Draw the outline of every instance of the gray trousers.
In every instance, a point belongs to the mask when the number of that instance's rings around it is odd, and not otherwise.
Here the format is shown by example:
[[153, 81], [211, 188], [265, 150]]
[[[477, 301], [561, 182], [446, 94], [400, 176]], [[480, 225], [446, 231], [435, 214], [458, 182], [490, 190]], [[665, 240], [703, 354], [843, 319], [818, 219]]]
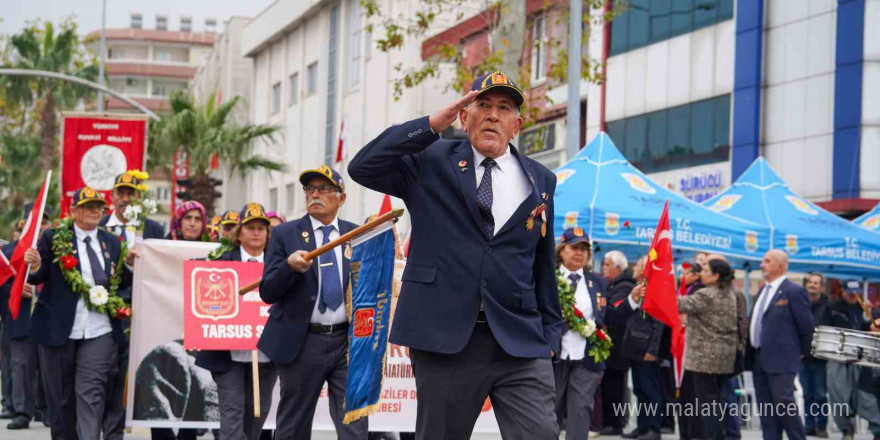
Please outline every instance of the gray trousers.
[[12, 393], [12, 399], [16, 417], [23, 417], [31, 421], [35, 412], [37, 391], [37, 350], [36, 345], [32, 340], [23, 339], [10, 341], [11, 361]]
[[[864, 367], [849, 365], [834, 361], [828, 361], [826, 366], [827, 372], [827, 378], [828, 400], [831, 405], [833, 419], [840, 430], [846, 432], [853, 432], [856, 414], [869, 422], [869, 429], [874, 437], [880, 437], [880, 413], [876, 396], [858, 388], [859, 375]], [[845, 405], [845, 410], [841, 411], [835, 407], [841, 404]]]
[[11, 358], [11, 347], [9, 335], [8, 325], [2, 324], [0, 327], [0, 411], [4, 411], [15, 412], [12, 393]]
[[340, 440], [366, 440], [368, 436], [368, 418], [362, 418], [349, 424], [343, 424], [345, 391], [348, 373], [347, 360], [348, 342], [347, 333], [343, 331], [328, 335], [308, 333], [298, 355], [292, 362], [285, 364], [276, 363], [281, 387], [279, 406], [277, 413], [275, 440], [307, 440], [311, 439], [312, 425], [317, 401], [324, 383], [328, 383], [330, 414]]
[[603, 376], [604, 370], [591, 370], [586, 367], [584, 361], [561, 360], [553, 364], [556, 392], [556, 398], [555, 409], [557, 417], [557, 422], [560, 428], [565, 427], [566, 435], [565, 440], [587, 440], [593, 412], [594, 397]]
[[469, 342], [462, 351], [454, 354], [446, 354], [410, 349], [411, 361], [417, 389], [417, 404], [416, 439], [421, 440], [465, 440], [470, 438], [475, 424], [487, 397], [489, 397], [503, 438], [507, 440], [558, 440], [558, 431], [555, 412], [555, 388], [553, 367], [549, 358], [535, 359], [519, 358], [508, 355], [496, 341], [486, 323], [477, 323]]
[[218, 387], [218, 395], [220, 415], [220, 421], [219, 440], [260, 440], [262, 427], [271, 408], [272, 393], [278, 375], [274, 365], [266, 363], [259, 363], [259, 391], [261, 412], [258, 419], [254, 417], [252, 365], [250, 363], [234, 362], [231, 371], [220, 373], [212, 372], [212, 376]]
[[128, 372], [129, 354], [129, 347], [125, 347], [118, 350], [116, 366], [111, 371], [108, 386], [103, 425], [104, 440], [122, 440], [124, 436], [125, 422], [125, 405], [124, 400], [126, 377]]
[[53, 440], [100, 440], [102, 428], [109, 377], [117, 362], [117, 347], [110, 333], [93, 339], [71, 340], [59, 347], [47, 347], [39, 345], [39, 353], [42, 377], [49, 407], [51, 434]]

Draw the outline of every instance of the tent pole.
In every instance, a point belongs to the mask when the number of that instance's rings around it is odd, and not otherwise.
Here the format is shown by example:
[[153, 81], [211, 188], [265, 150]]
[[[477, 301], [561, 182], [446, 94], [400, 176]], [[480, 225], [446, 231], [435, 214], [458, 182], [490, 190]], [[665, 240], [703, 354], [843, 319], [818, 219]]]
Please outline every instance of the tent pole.
[[744, 286], [744, 294], [746, 302], [746, 307], [747, 315], [749, 315], [751, 310], [751, 306], [750, 283], [750, 270], [747, 265], [744, 269], [745, 273]]
[[869, 289], [868, 280], [865, 276], [863, 279], [863, 299], [864, 301], [868, 301], [868, 297]]

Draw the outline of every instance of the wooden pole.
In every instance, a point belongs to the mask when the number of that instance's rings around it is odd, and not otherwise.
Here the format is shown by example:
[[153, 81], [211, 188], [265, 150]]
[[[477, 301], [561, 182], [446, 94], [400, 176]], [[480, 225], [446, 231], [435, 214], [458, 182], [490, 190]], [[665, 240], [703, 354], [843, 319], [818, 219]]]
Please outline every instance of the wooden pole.
[[[404, 209], [398, 209], [386, 213], [367, 223], [358, 227], [334, 240], [306, 254], [303, 259], [310, 261], [331, 250], [336, 247], [354, 239], [364, 234], [389, 221], [393, 221], [402, 216]], [[243, 295], [258, 287], [261, 280], [257, 280], [239, 289], [239, 294]]]
[[259, 371], [259, 367], [258, 350], [252, 350], [252, 376], [253, 382], [254, 416], [255, 418], [259, 419], [261, 411], [260, 402], [260, 390]]

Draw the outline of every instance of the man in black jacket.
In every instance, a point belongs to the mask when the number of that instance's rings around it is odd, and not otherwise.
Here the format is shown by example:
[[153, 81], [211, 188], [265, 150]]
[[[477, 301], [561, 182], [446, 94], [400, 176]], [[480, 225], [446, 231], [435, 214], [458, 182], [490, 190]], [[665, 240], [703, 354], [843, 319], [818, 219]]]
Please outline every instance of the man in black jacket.
[[638, 306], [630, 303], [627, 297], [633, 290], [636, 284], [626, 258], [624, 254], [618, 251], [611, 251], [605, 254], [602, 266], [602, 272], [608, 283], [608, 308], [606, 312], [606, 325], [613, 344], [609, 358], [606, 362], [606, 369], [601, 385], [603, 413], [605, 425], [600, 432], [601, 435], [621, 435], [627, 422], [627, 414], [623, 410], [623, 404], [627, 402], [627, 387], [626, 378], [630, 363], [624, 354], [623, 347], [623, 340], [628, 318]]
[[[823, 414], [822, 409], [827, 402], [826, 371], [826, 361], [809, 355], [804, 357], [799, 374], [799, 378], [803, 392], [805, 428], [806, 435], [828, 438], [827, 428], [827, 415]], [[816, 326], [829, 325], [829, 300], [825, 290], [825, 277], [818, 273], [810, 273], [805, 280], [805, 287], [809, 295], [810, 306]]]

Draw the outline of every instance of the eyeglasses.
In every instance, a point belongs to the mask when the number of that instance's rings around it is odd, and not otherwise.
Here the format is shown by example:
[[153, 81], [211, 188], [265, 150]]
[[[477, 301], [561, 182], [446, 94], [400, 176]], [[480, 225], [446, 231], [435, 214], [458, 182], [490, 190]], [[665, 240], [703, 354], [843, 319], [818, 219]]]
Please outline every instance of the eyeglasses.
[[329, 194], [333, 192], [338, 192], [338, 187], [331, 185], [322, 185], [318, 186], [312, 185], [304, 185], [303, 188], [305, 194], [309, 194], [316, 190], [321, 194]]

